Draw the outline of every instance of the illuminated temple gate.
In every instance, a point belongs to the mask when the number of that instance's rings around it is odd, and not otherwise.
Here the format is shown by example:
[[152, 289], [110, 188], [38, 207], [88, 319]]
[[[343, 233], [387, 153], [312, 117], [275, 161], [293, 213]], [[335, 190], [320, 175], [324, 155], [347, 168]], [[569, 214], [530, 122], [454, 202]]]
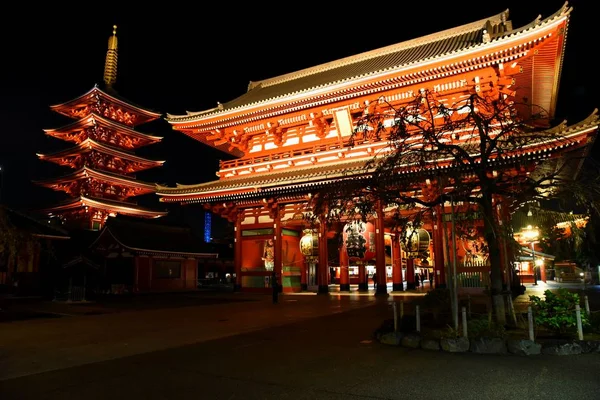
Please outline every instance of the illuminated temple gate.
[[[363, 174], [365, 162], [388, 145], [386, 140], [364, 142], [350, 147], [349, 142], [358, 118], [366, 112], [373, 99], [383, 99], [394, 106], [406, 105], [423, 89], [452, 100], [493, 90], [530, 101], [548, 111], [550, 120], [554, 115], [571, 9], [565, 5], [553, 15], [520, 27], [513, 27], [507, 11], [451, 29], [273, 78], [251, 83], [246, 93], [213, 109], [166, 117], [172, 128], [238, 158], [221, 163], [217, 181], [172, 187], [158, 186], [157, 192], [162, 201], [184, 204], [198, 203], [235, 223], [235, 256], [236, 286], [244, 290], [266, 290], [273, 268], [285, 291], [298, 291], [310, 286], [311, 273], [315, 272], [319, 293], [326, 293], [333, 277], [342, 290], [349, 290], [351, 283], [358, 283], [360, 289], [368, 289], [368, 264], [373, 264], [377, 279], [377, 293], [386, 293], [389, 280], [397, 290], [415, 287], [415, 269], [431, 270], [436, 287], [445, 286], [449, 254], [444, 257], [444, 233], [450, 229], [447, 206], [433, 208], [423, 228], [432, 240], [417, 244], [417, 250], [401, 247], [398, 235], [389, 231], [384, 217], [393, 210], [387, 205], [380, 203], [376, 218], [362, 222], [373, 225], [368, 240], [371, 258], [361, 256], [336, 243], [344, 226], [328, 226], [323, 219], [318, 226], [308, 226], [304, 217], [311, 195], [335, 181]], [[598, 119], [594, 112], [589, 118], [576, 124], [561, 126], [562, 143], [568, 142], [571, 150], [587, 151], [598, 129]], [[535, 145], [513, 156], [533, 165], [544, 159], [560, 157], [564, 150], [558, 141]], [[307, 229], [315, 229], [312, 239], [318, 242], [314, 255], [302, 253], [299, 242]], [[463, 262], [478, 255], [466, 243], [456, 256]], [[511, 211], [499, 198], [494, 201], [500, 219], [507, 219]], [[485, 280], [485, 260], [470, 260], [480, 265], [481, 279]], [[364, 240], [357, 236], [352, 238], [352, 246]], [[339, 258], [330, 253], [339, 251]]]

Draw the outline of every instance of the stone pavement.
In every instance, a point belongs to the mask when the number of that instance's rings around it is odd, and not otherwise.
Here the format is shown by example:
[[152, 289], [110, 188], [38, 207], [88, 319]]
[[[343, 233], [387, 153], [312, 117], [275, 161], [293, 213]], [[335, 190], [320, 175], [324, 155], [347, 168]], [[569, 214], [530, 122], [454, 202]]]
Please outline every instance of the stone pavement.
[[[371, 305], [378, 300], [373, 296], [369, 297], [347, 296], [295, 296], [281, 295], [279, 304], [272, 304], [270, 296], [235, 293], [217, 296], [225, 300], [230, 296], [234, 299], [243, 299], [248, 301], [212, 302], [209, 306], [197, 305], [139, 310], [108, 310], [95, 305], [40, 304], [38, 308], [54, 312], [62, 311], [63, 317], [0, 323], [0, 381], [11, 378], [172, 348], [255, 331], [312, 318], [330, 315]], [[75, 313], [71, 310], [85, 310], [93, 314]]]

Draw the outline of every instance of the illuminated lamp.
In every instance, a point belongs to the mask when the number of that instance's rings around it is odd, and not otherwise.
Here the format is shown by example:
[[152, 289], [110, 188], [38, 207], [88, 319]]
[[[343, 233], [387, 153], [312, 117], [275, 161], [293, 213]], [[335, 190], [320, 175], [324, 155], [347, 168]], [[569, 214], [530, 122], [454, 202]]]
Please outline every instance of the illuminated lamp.
[[420, 228], [415, 228], [410, 225], [407, 226], [403, 235], [401, 238], [401, 244], [402, 248], [407, 254], [407, 258], [419, 258], [427, 254], [430, 243], [430, 236], [427, 230]]
[[301, 252], [308, 262], [315, 261], [318, 259], [319, 251], [319, 242], [317, 230], [311, 229], [306, 229], [303, 231], [303, 235], [300, 241], [300, 250]]
[[371, 260], [375, 257], [375, 230], [373, 225], [374, 224], [357, 219], [346, 224], [343, 228], [343, 238], [344, 248], [348, 256], [349, 261], [353, 261], [358, 263], [362, 263]]

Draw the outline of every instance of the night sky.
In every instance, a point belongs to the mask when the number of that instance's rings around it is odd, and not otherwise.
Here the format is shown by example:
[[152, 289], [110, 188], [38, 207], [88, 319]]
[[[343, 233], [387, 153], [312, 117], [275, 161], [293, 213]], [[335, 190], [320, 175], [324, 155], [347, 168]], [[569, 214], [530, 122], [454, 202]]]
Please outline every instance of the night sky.
[[[349, 2], [335, 7], [319, 2], [280, 3], [281, 9], [255, 4], [211, 2], [209, 8], [191, 7], [171, 1], [122, 10], [116, 1], [93, 5], [45, 6], [21, 10], [16, 5], [12, 15], [4, 13], [2, 46], [0, 92], [0, 163], [4, 171], [2, 202], [24, 211], [48, 205], [66, 196], [35, 185], [30, 181], [64, 174], [67, 170], [39, 160], [35, 153], [49, 153], [71, 145], [45, 135], [42, 129], [59, 127], [71, 121], [50, 111], [49, 106], [67, 101], [83, 94], [102, 81], [107, 42], [114, 24], [118, 25], [119, 59], [116, 89], [120, 95], [142, 106], [162, 113], [183, 114], [187, 111], [201, 111], [233, 99], [246, 91], [249, 81], [265, 79], [482, 19], [508, 9], [514, 27], [526, 24], [538, 16], [547, 17], [564, 5], [563, 1], [527, 2], [522, 0], [498, 2], [450, 2], [444, 7], [423, 6], [424, 2]], [[574, 8], [567, 38], [567, 49], [559, 94], [557, 118], [572, 123], [583, 119], [598, 106], [598, 70], [593, 61], [598, 38], [595, 8], [592, 1], [572, 1], [568, 4]], [[163, 142], [138, 150], [137, 155], [166, 161], [164, 167], [138, 173], [139, 179], [173, 185], [177, 182], [187, 184], [216, 180], [219, 159], [229, 159], [227, 155], [199, 143], [171, 129], [167, 122], [161, 119], [136, 128], [142, 132], [164, 137]], [[140, 204], [167, 207], [152, 196], [139, 199]]]

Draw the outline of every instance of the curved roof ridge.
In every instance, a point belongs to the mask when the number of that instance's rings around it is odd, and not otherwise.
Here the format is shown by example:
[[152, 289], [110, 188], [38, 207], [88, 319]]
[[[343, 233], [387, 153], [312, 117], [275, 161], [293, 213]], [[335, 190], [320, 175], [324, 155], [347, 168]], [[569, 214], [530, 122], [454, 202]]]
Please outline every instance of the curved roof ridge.
[[[482, 42], [459, 49], [454, 49], [416, 60], [348, 76], [325, 83], [317, 83], [285, 92], [279, 93], [270, 89], [281, 84], [285, 84], [344, 67], [420, 46], [426, 45], [441, 40], [474, 32], [480, 31], [486, 28], [488, 22], [497, 24], [503, 22], [503, 18], [508, 22], [509, 9], [490, 17], [466, 24], [461, 26], [367, 52], [276, 77], [260, 81], [252, 82], [247, 92], [228, 102], [224, 106], [197, 112], [188, 112], [184, 115], [167, 114], [166, 121], [191, 121], [195, 119], [213, 116], [221, 112], [238, 110], [248, 107], [256, 106], [292, 95], [296, 95], [335, 84], [351, 81], [358, 78], [384, 71], [391, 71], [417, 64], [422, 61], [429, 60], [449, 54], [453, 54], [477, 46], [485, 46], [514, 36], [551, 22], [558, 18], [571, 13], [572, 9], [566, 1], [559, 10], [544, 19], [539, 15], [529, 23], [516, 28], [511, 25], [509, 30], [497, 35], [493, 35], [488, 42]], [[253, 95], [265, 89], [268, 95]], [[412, 47], [406, 45], [412, 43]]]
[[476, 31], [482, 29], [488, 21], [495, 23], [501, 22], [503, 16], [508, 19], [508, 8], [502, 12], [487, 18], [482, 19], [456, 27], [415, 38], [358, 54], [339, 59], [333, 61], [286, 74], [250, 83], [249, 91], [259, 85], [266, 87], [282, 83], [286, 81], [295, 79], [362, 61], [403, 50], [415, 47], [456, 36], [468, 32]]

